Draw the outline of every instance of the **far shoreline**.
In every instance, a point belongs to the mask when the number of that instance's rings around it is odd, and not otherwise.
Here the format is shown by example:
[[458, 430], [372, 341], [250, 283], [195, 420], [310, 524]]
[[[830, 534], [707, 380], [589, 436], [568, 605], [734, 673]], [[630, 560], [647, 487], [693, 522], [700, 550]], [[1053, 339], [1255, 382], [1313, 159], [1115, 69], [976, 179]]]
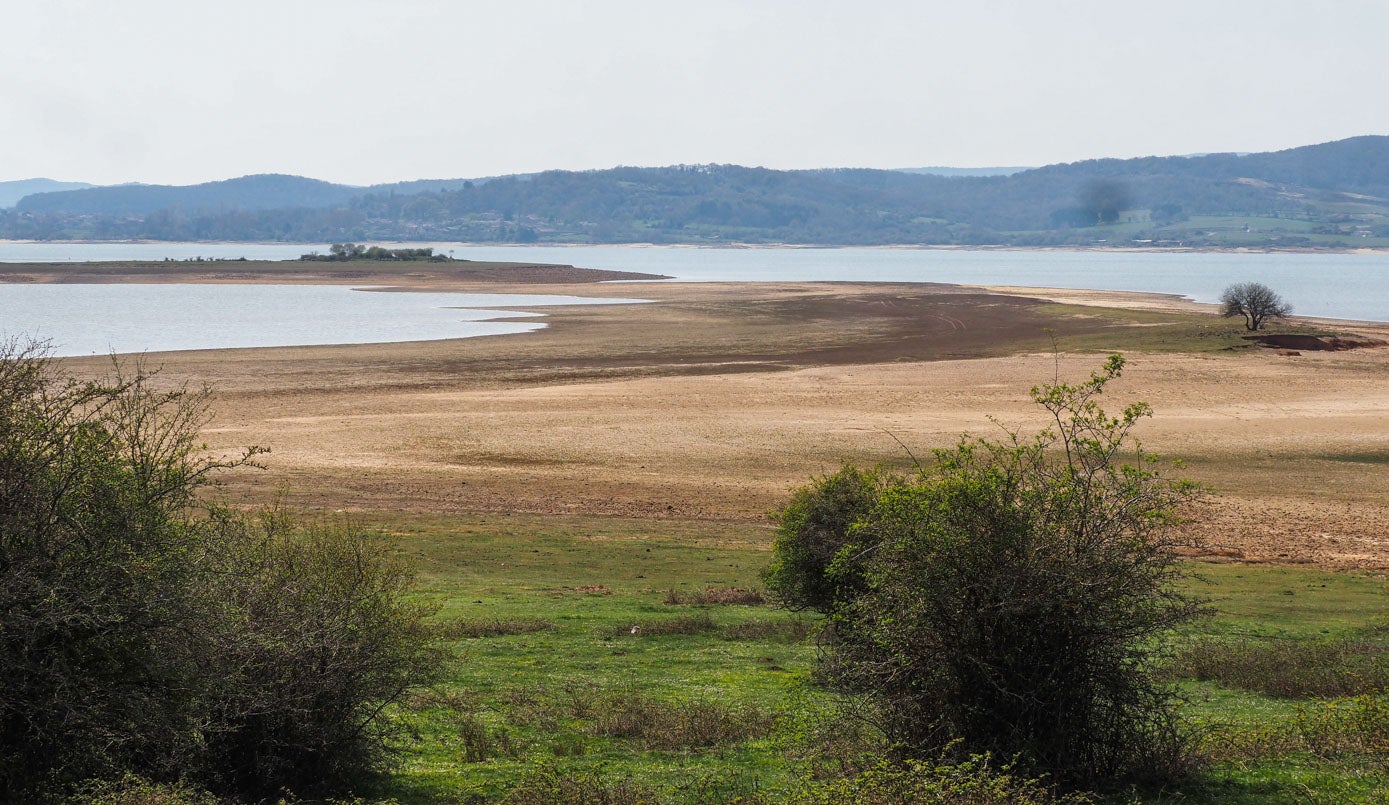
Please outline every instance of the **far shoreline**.
[[[357, 261], [233, 260], [137, 260], [0, 263], [0, 284], [32, 284], [351, 285], [357, 290], [377, 292], [446, 292], [469, 293], [510, 292], [589, 295], [610, 284], [736, 286], [832, 285], [937, 286], [1043, 299], [1064, 304], [1155, 312], [1218, 315], [1219, 305], [1173, 292], [965, 282], [841, 280], [782, 281], [778, 280], [685, 280], [670, 276], [532, 262], [448, 261]], [[1295, 315], [1289, 320], [1319, 327], [1384, 328], [1389, 321], [1338, 316]]]
[[[1389, 247], [1331, 247], [1309, 246], [1300, 247], [1208, 246], [1120, 246], [1071, 244], [1065, 245], [1029, 246], [1003, 244], [823, 244], [735, 242], [719, 243], [604, 243], [558, 242], [515, 243], [443, 241], [411, 241], [366, 239], [361, 242], [374, 245], [408, 247], [505, 248], [525, 249], [534, 248], [592, 249], [597, 248], [642, 249], [775, 250], [866, 250], [1020, 252], [1083, 252], [1203, 254], [1321, 254], [1370, 255], [1389, 254]], [[320, 248], [330, 244], [284, 242], [280, 241], [165, 241], [140, 239], [118, 240], [50, 240], [0, 239], [0, 245], [88, 246], [111, 245], [198, 245], [232, 247], [241, 245], [259, 247], [297, 246]], [[298, 262], [297, 257], [273, 262]]]

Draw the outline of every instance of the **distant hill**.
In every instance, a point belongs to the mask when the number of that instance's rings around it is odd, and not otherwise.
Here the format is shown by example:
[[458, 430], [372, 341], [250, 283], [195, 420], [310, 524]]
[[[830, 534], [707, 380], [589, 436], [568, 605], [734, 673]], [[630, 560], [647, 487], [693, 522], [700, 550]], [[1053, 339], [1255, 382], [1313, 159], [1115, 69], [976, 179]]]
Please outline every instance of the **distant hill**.
[[99, 187], [61, 192], [45, 192], [25, 197], [16, 207], [20, 212], [80, 215], [103, 214], [128, 215], [146, 215], [163, 210], [212, 211], [255, 210], [298, 207], [327, 207], [345, 203], [363, 192], [363, 188], [356, 188], [300, 177], [275, 174], [264, 174], [189, 186], [147, 185], [126, 185]]
[[542, 173], [471, 180], [426, 180], [360, 188], [288, 176], [257, 176], [182, 188], [150, 186], [93, 189], [28, 196], [15, 212], [0, 212], [0, 236], [48, 238], [140, 238], [178, 240], [418, 241], [655, 243], [950, 244], [1319, 247], [1389, 246], [1389, 136], [1368, 136], [1270, 153], [1103, 159], [1041, 167], [988, 175], [940, 175], [934, 172], [851, 169], [783, 171], [727, 165], [692, 165]]
[[15, 206], [23, 212], [77, 215], [146, 215], [159, 211], [178, 211], [192, 213], [247, 211], [287, 208], [321, 209], [342, 205], [354, 198], [369, 193], [410, 195], [459, 189], [470, 184], [470, 180], [460, 179], [410, 181], [366, 187], [337, 184], [304, 177], [280, 174], [259, 174], [221, 181], [185, 186], [139, 184], [71, 189], [66, 192], [34, 192]]
[[0, 209], [13, 207], [21, 199], [30, 194], [60, 191], [76, 190], [93, 187], [89, 184], [78, 182], [65, 182], [42, 178], [0, 182]]
[[1006, 176], [1032, 169], [1028, 167], [998, 167], [960, 168], [936, 166], [934, 167], [904, 168], [895, 169], [901, 172], [949, 177], [958, 176], [978, 177], [991, 176]]

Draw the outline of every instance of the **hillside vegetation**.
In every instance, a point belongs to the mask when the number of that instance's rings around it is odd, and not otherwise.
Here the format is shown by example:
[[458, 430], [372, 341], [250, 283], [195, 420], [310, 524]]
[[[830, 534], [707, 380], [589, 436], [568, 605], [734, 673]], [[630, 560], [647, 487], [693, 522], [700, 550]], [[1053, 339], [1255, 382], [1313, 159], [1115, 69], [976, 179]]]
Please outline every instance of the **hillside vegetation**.
[[325, 241], [363, 240], [598, 243], [783, 243], [836, 245], [927, 244], [985, 245], [1238, 246], [1283, 248], [1389, 246], [1389, 136], [1368, 136], [1271, 153], [1091, 160], [991, 176], [945, 176], [903, 171], [844, 169], [785, 171], [723, 165], [548, 172], [480, 180], [422, 181], [358, 188], [287, 176], [255, 176], [188, 187], [124, 186], [30, 195], [0, 217], [0, 237], [50, 239], [109, 238]]

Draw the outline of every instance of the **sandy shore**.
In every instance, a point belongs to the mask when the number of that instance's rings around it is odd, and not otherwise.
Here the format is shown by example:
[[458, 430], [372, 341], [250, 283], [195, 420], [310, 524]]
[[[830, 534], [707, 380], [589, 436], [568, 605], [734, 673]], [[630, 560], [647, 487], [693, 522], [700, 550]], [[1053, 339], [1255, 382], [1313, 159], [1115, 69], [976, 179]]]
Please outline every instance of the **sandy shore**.
[[[217, 389], [216, 415], [204, 434], [216, 451], [258, 443], [272, 447], [266, 472], [237, 472], [221, 490], [234, 500], [257, 501], [283, 493], [292, 504], [336, 510], [519, 511], [746, 521], [755, 529], [794, 486], [845, 461], [909, 463], [899, 440], [919, 456], [965, 432], [993, 433], [990, 416], [1009, 427], [1034, 428], [1039, 422], [1026, 390], [1055, 376], [1080, 379], [1100, 364], [1101, 354], [1049, 354], [1052, 337], [1105, 347], [1155, 325], [1154, 310], [1189, 328], [1231, 326], [1181, 298], [1089, 292], [851, 283], [660, 284], [640, 286], [653, 305], [551, 309], [545, 331], [525, 335], [399, 344], [166, 353], [146, 359], [162, 365], [164, 382], [209, 382]], [[1272, 349], [1208, 353], [1130, 352], [1130, 368], [1113, 388], [1111, 406], [1146, 399], [1157, 413], [1140, 431], [1147, 448], [1188, 460], [1186, 473], [1209, 485], [1213, 496], [1193, 514], [1192, 530], [1219, 554], [1252, 561], [1312, 562], [1335, 567], [1389, 568], [1389, 348], [1283, 356]], [[435, 276], [381, 284], [428, 288], [604, 295], [613, 289], [541, 274], [518, 285], [491, 277]], [[82, 373], [100, 371], [100, 361], [72, 358], [65, 363]], [[1113, 307], [1148, 310], [1130, 322]], [[1102, 305], [1092, 317], [1076, 305]]]

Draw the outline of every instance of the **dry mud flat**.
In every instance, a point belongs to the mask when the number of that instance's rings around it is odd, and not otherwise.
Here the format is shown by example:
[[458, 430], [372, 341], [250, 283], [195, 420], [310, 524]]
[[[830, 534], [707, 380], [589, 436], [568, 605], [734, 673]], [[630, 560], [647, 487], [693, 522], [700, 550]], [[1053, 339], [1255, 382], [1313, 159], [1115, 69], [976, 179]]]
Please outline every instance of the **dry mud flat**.
[[[282, 492], [292, 504], [334, 509], [441, 512], [510, 511], [761, 521], [797, 485], [846, 461], [909, 463], [903, 444], [919, 456], [967, 431], [987, 435], [1002, 425], [1030, 429], [1042, 424], [1026, 392], [1051, 378], [1081, 379], [1101, 364], [1101, 354], [1050, 354], [1051, 335], [1105, 337], [1148, 323], [1054, 309], [1033, 295], [941, 286], [825, 283], [586, 285], [540, 283], [525, 291], [646, 297], [655, 304], [548, 309], [550, 328], [524, 335], [401, 344], [169, 353], [151, 357], [169, 380], [209, 381], [217, 389], [216, 416], [205, 435], [215, 450], [262, 443], [273, 448], [266, 471], [236, 473], [222, 491], [235, 500], [265, 500]], [[1185, 473], [1210, 485], [1212, 496], [1193, 511], [1192, 531], [1217, 557], [1373, 568], [1389, 565], [1389, 348], [1285, 356], [1255, 348], [1232, 354], [1129, 353], [1130, 364], [1106, 406], [1146, 399], [1157, 412], [1139, 430], [1146, 448], [1188, 460]], [[455, 280], [420, 282], [421, 287], [513, 292], [511, 284]], [[99, 362], [72, 360], [72, 366], [96, 372]]]

